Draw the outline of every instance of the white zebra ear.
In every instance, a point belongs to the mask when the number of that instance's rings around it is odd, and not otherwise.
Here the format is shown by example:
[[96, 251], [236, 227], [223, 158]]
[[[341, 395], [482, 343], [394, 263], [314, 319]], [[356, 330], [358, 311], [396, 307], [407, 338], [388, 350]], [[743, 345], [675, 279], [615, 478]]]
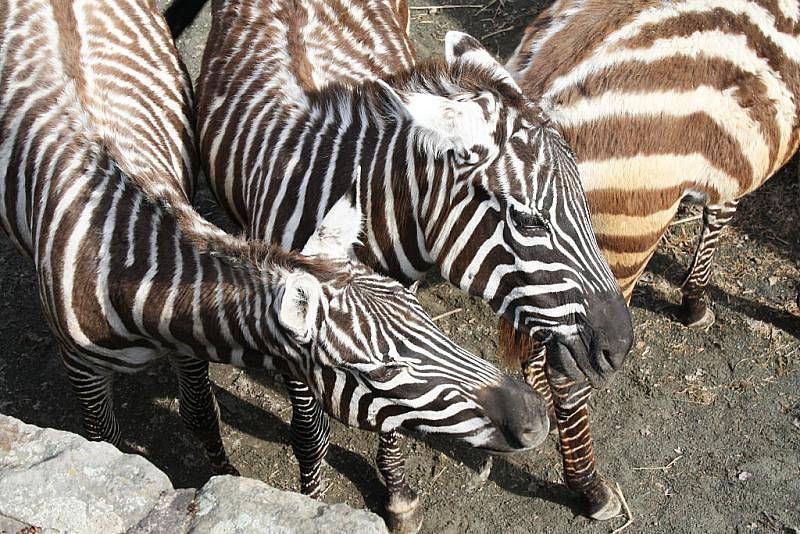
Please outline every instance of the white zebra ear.
[[445, 37], [445, 58], [448, 65], [453, 65], [458, 62], [470, 64], [487, 69], [500, 81], [508, 85], [518, 93], [522, 93], [521, 89], [508, 71], [481, 45], [479, 41], [466, 33], [455, 31], [448, 31]]
[[285, 328], [301, 343], [306, 343], [310, 341], [316, 328], [316, 320], [320, 303], [322, 291], [320, 282], [310, 274], [303, 272], [292, 272], [285, 278], [283, 292], [280, 298], [278, 318], [280, 324]]
[[334, 204], [314, 233], [308, 240], [300, 253], [307, 256], [322, 256], [334, 259], [347, 259], [356, 260], [354, 245], [358, 243], [362, 227], [363, 216], [361, 208], [360, 194], [361, 170], [359, 166], [350, 190]]
[[482, 107], [477, 102], [452, 100], [448, 98], [427, 93], [405, 92], [396, 90], [381, 80], [377, 80], [378, 84], [383, 87], [392, 105], [406, 115], [413, 122], [415, 138], [425, 151], [439, 155], [454, 149], [459, 156], [469, 155], [475, 146], [489, 147], [495, 143], [492, 136], [494, 128], [487, 120]]

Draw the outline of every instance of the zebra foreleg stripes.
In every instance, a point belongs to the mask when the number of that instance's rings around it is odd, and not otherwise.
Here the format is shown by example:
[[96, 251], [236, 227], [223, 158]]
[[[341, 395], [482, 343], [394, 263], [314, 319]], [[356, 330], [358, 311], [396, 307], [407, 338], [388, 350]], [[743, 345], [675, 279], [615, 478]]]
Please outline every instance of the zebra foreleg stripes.
[[305, 383], [295, 380], [287, 380], [286, 384], [293, 410], [290, 432], [290, 437], [293, 451], [299, 463], [300, 473], [301, 492], [314, 498], [320, 498], [322, 493], [321, 474], [322, 463], [329, 448], [330, 425], [328, 417]]
[[600, 520], [607, 520], [619, 514], [621, 507], [619, 500], [609, 484], [597, 472], [592, 440], [590, 432], [588, 402], [592, 389], [587, 381], [575, 381], [547, 367], [547, 376], [554, 398], [555, 412], [564, 471], [565, 481], [569, 488], [582, 494], [587, 501], [589, 517]]
[[[322, 464], [329, 448], [330, 426], [328, 417], [305, 383], [295, 380], [287, 380], [286, 384], [293, 410], [290, 433], [293, 451], [298, 461], [300, 469], [301, 492], [314, 498], [320, 498], [323, 492], [322, 477]], [[395, 431], [380, 433], [376, 462], [380, 473], [384, 479], [389, 496], [386, 508], [388, 525], [391, 531], [416, 531], [421, 527], [422, 516], [418, 512], [419, 500], [415, 491], [408, 485], [405, 475], [405, 465], [399, 434]]]
[[609, 485], [597, 472], [589, 421], [588, 400], [592, 389], [587, 380], [576, 381], [553, 369], [547, 362], [548, 347], [527, 336], [522, 336], [502, 318], [499, 323], [500, 341], [506, 363], [520, 362], [526, 383], [546, 399], [552, 427], [558, 429], [559, 445], [563, 462], [565, 483], [571, 489], [583, 495], [587, 503], [588, 515], [594, 519], [605, 520], [617, 515], [621, 508], [621, 503]]
[[179, 409], [181, 417], [185, 425], [198, 439], [205, 447], [211, 466], [212, 472], [219, 474], [239, 475], [238, 470], [230, 463], [221, 438], [219, 420], [219, 408], [214, 395], [209, 377], [209, 362], [180, 354], [175, 354], [169, 357], [178, 378], [180, 404]]
[[386, 506], [387, 518], [387, 525], [392, 532], [417, 532], [421, 526], [422, 516], [419, 512], [419, 499], [416, 492], [411, 488], [407, 482], [405, 474], [405, 462], [399, 435], [396, 431], [380, 433], [378, 451], [376, 457], [376, 461], [379, 471], [384, 479], [388, 493], [388, 502]]
[[531, 349], [530, 355], [527, 360], [522, 361], [522, 370], [525, 381], [535, 391], [541, 395], [546, 400], [551, 426], [551, 431], [555, 430], [555, 426], [557, 423], [555, 419], [554, 404], [552, 392], [548, 382], [545, 370], [546, 363], [546, 347], [539, 344], [534, 344]]
[[736, 211], [739, 199], [723, 203], [703, 206], [703, 226], [692, 264], [689, 269], [682, 285], [682, 295], [681, 315], [687, 326], [694, 328], [704, 328], [713, 324], [715, 320], [715, 315], [705, 302], [705, 290], [710, 278], [713, 259], [718, 238], [723, 229], [730, 223]]

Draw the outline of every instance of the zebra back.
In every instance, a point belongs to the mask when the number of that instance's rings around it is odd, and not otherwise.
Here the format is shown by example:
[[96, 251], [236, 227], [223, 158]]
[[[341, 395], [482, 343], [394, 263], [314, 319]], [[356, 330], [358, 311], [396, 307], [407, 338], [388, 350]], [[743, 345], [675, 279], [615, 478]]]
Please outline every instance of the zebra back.
[[684, 197], [721, 205], [755, 190], [796, 153], [800, 137], [797, 120], [800, 103], [800, 4], [796, 2], [689, 0], [681, 2], [585, 1], [556, 1], [529, 26], [522, 41], [507, 66], [529, 96], [542, 99], [542, 105], [578, 155], [581, 178], [587, 194], [597, 238], [627, 298]]

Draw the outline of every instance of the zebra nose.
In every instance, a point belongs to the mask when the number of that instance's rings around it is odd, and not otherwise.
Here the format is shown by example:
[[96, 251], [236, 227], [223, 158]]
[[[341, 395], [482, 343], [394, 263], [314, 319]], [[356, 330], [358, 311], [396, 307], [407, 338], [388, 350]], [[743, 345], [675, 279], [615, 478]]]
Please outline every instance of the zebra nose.
[[543, 397], [534, 391], [524, 383], [506, 376], [500, 385], [495, 389], [493, 394], [487, 401], [486, 411], [489, 418], [500, 431], [505, 441], [505, 446], [496, 446], [496, 450], [505, 450], [509, 452], [529, 449], [537, 446], [545, 440], [549, 431], [549, 422], [546, 403]]
[[589, 300], [587, 319], [588, 325], [592, 330], [591, 357], [595, 363], [594, 367], [602, 379], [607, 379], [615, 371], [619, 370], [632, 345], [633, 339], [633, 330], [630, 312], [621, 294], [617, 293], [610, 293], [596, 296]]

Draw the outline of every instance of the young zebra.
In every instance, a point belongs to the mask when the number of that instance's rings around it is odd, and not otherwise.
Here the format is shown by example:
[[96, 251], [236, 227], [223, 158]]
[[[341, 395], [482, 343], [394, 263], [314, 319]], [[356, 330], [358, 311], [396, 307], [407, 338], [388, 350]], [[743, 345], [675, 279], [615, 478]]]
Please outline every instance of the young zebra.
[[703, 228], [692, 264], [683, 284], [682, 313], [688, 326], [706, 327], [714, 322], [714, 314], [703, 301], [717, 238], [734, 213], [738, 199], [761, 185], [792, 157], [798, 146], [798, 107], [800, 103], [800, 5], [797, 1], [691, 0], [676, 2], [639, 2], [631, 0], [557, 1], [532, 23], [507, 66], [529, 97], [542, 97], [542, 105], [579, 156], [579, 167], [598, 240], [627, 299], [684, 198], [704, 204]]
[[[310, 259], [226, 234], [204, 220], [191, 208], [188, 197], [196, 169], [190, 87], [163, 20], [150, 0], [83, 1], [17, 0], [0, 3], [0, 219], [4, 231], [35, 264], [43, 310], [56, 337], [69, 379], [82, 406], [88, 437], [118, 443], [121, 434], [112, 409], [112, 373], [136, 371], [162, 356], [169, 356], [179, 376], [181, 417], [203, 442], [217, 471], [234, 473], [220, 439], [217, 408], [208, 378], [208, 361], [275, 370], [302, 386], [292, 422], [292, 440], [301, 465], [303, 490], [318, 491], [319, 463], [327, 445], [328, 425], [317, 426], [317, 398], [332, 415], [349, 425], [386, 433], [401, 428], [448, 435], [475, 446], [506, 453], [529, 448], [543, 441], [548, 430], [545, 402], [528, 388], [450, 342], [427, 317], [413, 295], [393, 281], [345, 258], [345, 246], [352, 246], [355, 224], [337, 225], [326, 219], [304, 252], [321, 256]], [[410, 491], [398, 470], [394, 443], [388, 443], [378, 461], [381, 470], [394, 478], [390, 489], [404, 496]], [[361, 219], [356, 195], [347, 194], [333, 215], [343, 219]]]
[[202, 159], [215, 194], [252, 237], [269, 239], [285, 248], [302, 248], [312, 229], [351, 186], [355, 168], [360, 168], [366, 236], [357, 256], [373, 267], [408, 283], [436, 265], [444, 277], [468, 293], [484, 298], [504, 321], [506, 337], [516, 329], [529, 342], [513, 356], [523, 356], [537, 386], [549, 394], [544, 374], [544, 351], [532, 351], [532, 336], [549, 347], [550, 382], [555, 385], [567, 481], [589, 498], [591, 515], [600, 518], [617, 513], [616, 497], [595, 473], [585, 403], [591, 384], [600, 384], [618, 368], [631, 345], [632, 331], [629, 314], [594, 239], [572, 152], [501, 66], [471, 37], [451, 31], [445, 42], [446, 63], [417, 64], [406, 31], [408, 12], [406, 2], [353, 0], [345, 4], [323, 0], [213, 0], [212, 23], [198, 85], [199, 130]]

